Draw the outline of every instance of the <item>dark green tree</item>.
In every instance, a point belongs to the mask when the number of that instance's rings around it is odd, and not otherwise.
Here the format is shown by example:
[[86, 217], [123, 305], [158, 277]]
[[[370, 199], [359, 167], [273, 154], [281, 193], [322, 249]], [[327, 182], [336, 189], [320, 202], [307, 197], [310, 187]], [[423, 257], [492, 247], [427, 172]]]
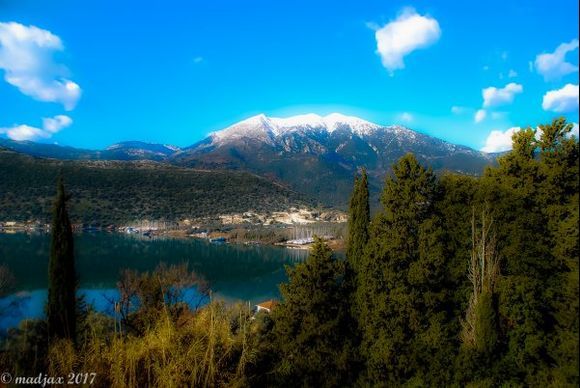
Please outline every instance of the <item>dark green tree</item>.
[[362, 168], [361, 175], [355, 178], [353, 191], [349, 203], [348, 236], [347, 244], [347, 259], [350, 267], [357, 273], [369, 236], [368, 231], [370, 220], [370, 213], [369, 198], [368, 179], [366, 169]]
[[362, 352], [366, 362], [366, 374], [364, 384], [400, 385], [406, 382], [418, 385], [441, 385], [450, 369], [443, 366], [450, 352], [445, 308], [446, 292], [445, 288], [446, 262], [440, 218], [434, 213], [434, 203], [437, 197], [438, 187], [436, 179], [432, 171], [421, 166], [413, 155], [409, 154], [400, 159], [393, 167], [393, 175], [387, 178], [382, 198], [384, 209], [372, 222], [371, 234], [361, 267], [357, 300], [360, 307], [359, 323], [362, 333]]
[[349, 359], [351, 352], [350, 334], [346, 323], [349, 313], [348, 306], [345, 302], [344, 275], [344, 262], [334, 258], [331, 250], [322, 240], [317, 239], [307, 260], [293, 268], [288, 268], [289, 281], [280, 287], [283, 299], [272, 315], [274, 326], [272, 332], [273, 349], [277, 351], [279, 358], [275, 370], [278, 385], [289, 386], [299, 384], [305, 386], [341, 386], [348, 385], [354, 372]]
[[364, 253], [369, 237], [370, 214], [368, 180], [366, 169], [363, 168], [360, 175], [355, 177], [353, 190], [349, 204], [347, 248], [345, 267], [345, 276], [346, 302], [350, 307], [350, 314], [347, 323], [350, 328], [350, 337], [351, 341], [354, 345], [353, 352], [350, 357], [352, 364], [350, 368], [358, 374], [361, 364], [361, 359], [359, 350], [360, 344], [360, 331], [358, 319], [360, 308], [357, 302], [357, 290], [360, 285], [360, 281], [359, 274]]
[[[497, 312], [498, 332], [498, 346], [474, 363], [481, 367], [472, 373], [497, 384], [520, 384], [536, 386], [549, 384], [566, 385], [578, 382], [577, 362], [578, 357], [577, 335], [577, 298], [578, 292], [577, 257], [570, 257], [575, 245], [567, 236], [577, 234], [578, 227], [573, 202], [578, 194], [578, 142], [568, 135], [571, 128], [563, 119], [556, 119], [551, 124], [539, 126], [539, 132], [530, 128], [517, 132], [513, 137], [513, 150], [498, 159], [498, 166], [488, 169], [479, 183], [478, 202], [492, 204], [491, 214], [495, 221], [502, 275], [497, 284], [497, 309], [487, 309], [489, 314]], [[493, 341], [487, 335], [483, 341]]]
[[68, 197], [65, 192], [62, 176], [58, 178], [56, 198], [53, 207], [53, 215], [51, 227], [51, 243], [49, 265], [48, 299], [46, 308], [47, 316], [48, 334], [50, 339], [66, 338], [74, 341], [76, 337], [77, 315], [77, 299], [76, 295], [77, 281], [75, 266], [73, 235], [66, 204]]
[[556, 118], [550, 124], [538, 126], [541, 133], [539, 141], [539, 173], [540, 177], [539, 198], [540, 207], [547, 219], [547, 226], [551, 251], [554, 261], [559, 264], [554, 272], [546, 280], [546, 297], [551, 303], [549, 320], [555, 323], [547, 348], [551, 363], [557, 366], [552, 373], [556, 385], [573, 385], [578, 383], [579, 377], [578, 367], [579, 357], [579, 318], [578, 259], [579, 255], [578, 238], [579, 147], [577, 138], [569, 135], [574, 126], [563, 118]]
[[493, 351], [483, 354], [474, 364], [477, 370], [473, 374], [482, 378], [489, 378], [496, 384], [509, 383], [525, 383], [534, 385], [530, 379], [546, 360], [541, 358], [546, 352], [546, 338], [548, 303], [543, 294], [548, 273], [556, 271], [555, 262], [550, 258], [549, 237], [546, 230], [547, 220], [538, 201], [539, 185], [540, 181], [539, 168], [536, 158], [537, 143], [535, 130], [528, 128], [513, 134], [513, 150], [499, 158], [497, 167], [487, 169], [479, 184], [478, 203], [491, 205], [490, 215], [494, 220], [496, 237], [499, 244], [497, 253], [501, 259], [500, 271], [502, 275], [497, 283], [497, 320], [500, 324], [498, 332], [499, 345]]

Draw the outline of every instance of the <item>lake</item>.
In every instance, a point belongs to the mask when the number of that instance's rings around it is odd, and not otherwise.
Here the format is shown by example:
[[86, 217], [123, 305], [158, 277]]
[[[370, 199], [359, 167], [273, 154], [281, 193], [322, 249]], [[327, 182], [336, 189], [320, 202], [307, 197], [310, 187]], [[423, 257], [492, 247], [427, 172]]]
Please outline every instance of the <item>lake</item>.
[[[145, 238], [140, 236], [109, 233], [84, 233], [75, 235], [75, 253], [80, 292], [100, 311], [106, 311], [110, 306], [109, 300], [115, 296], [115, 285], [122, 269], [132, 269], [143, 271], [153, 270], [161, 262], [172, 264], [188, 263], [190, 269], [208, 281], [214, 296], [227, 301], [248, 301], [253, 304], [267, 299], [279, 297], [278, 284], [286, 280], [285, 265], [292, 265], [305, 259], [307, 255], [306, 251], [271, 246], [231, 244], [216, 244], [197, 239]], [[0, 264], [6, 264], [16, 278], [16, 293], [0, 301], [0, 309], [12, 300], [19, 300], [19, 307], [0, 318], [0, 328], [4, 329], [15, 325], [25, 317], [42, 317], [46, 294], [50, 237], [46, 234], [18, 234], [0, 234]], [[195, 290], [191, 290], [190, 301], [195, 299]]]

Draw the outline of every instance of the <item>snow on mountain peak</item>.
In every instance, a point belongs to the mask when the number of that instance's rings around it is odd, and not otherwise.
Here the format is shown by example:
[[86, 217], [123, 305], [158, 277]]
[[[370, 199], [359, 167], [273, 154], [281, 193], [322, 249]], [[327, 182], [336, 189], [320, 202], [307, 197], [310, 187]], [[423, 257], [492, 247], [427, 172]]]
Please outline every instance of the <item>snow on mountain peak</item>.
[[273, 129], [270, 124], [268, 118], [262, 114], [257, 115], [241, 121], [222, 130], [211, 133], [210, 136], [214, 141], [221, 142], [230, 139], [255, 138], [270, 143], [272, 135]]
[[333, 113], [324, 117], [325, 122], [329, 131], [333, 131], [342, 125], [349, 126], [355, 132], [359, 134], [367, 134], [371, 131], [375, 129], [380, 128], [381, 126], [353, 116], [348, 116], [337, 113]]
[[285, 129], [293, 129], [298, 127], [307, 128], [320, 128], [325, 130], [331, 132], [342, 126], [348, 126], [354, 133], [366, 133], [370, 130], [382, 127], [380, 126], [353, 116], [348, 116], [338, 113], [333, 113], [326, 116], [321, 116], [313, 113], [295, 116], [287, 118], [270, 118], [269, 120], [278, 128], [278, 132], [282, 133], [286, 132]]
[[333, 113], [326, 116], [322, 116], [311, 113], [309, 114], [299, 115], [283, 118], [268, 117], [263, 114], [256, 115], [235, 124], [220, 131], [214, 132], [210, 135], [214, 140], [221, 141], [228, 139], [254, 138], [269, 142], [278, 137], [287, 133], [303, 130], [323, 130], [330, 133], [341, 127], [346, 127], [354, 133], [361, 135], [367, 134], [374, 130], [383, 127], [356, 117], [343, 115], [338, 113]]

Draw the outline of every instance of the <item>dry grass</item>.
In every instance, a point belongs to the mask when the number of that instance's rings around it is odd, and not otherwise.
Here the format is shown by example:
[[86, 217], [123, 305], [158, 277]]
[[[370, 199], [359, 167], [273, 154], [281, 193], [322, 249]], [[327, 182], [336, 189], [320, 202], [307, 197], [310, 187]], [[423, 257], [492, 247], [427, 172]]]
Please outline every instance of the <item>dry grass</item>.
[[157, 321], [142, 336], [115, 333], [109, 339], [98, 334], [98, 330], [93, 330], [94, 333], [76, 353], [71, 342], [61, 341], [52, 345], [50, 351], [50, 372], [54, 375], [65, 375], [72, 370], [94, 372], [98, 375], [95, 381], [95, 386], [130, 387], [159, 386], [168, 387], [182, 387], [186, 386], [203, 387], [234, 386], [244, 385], [243, 381], [245, 368], [253, 359], [254, 352], [249, 337], [250, 314], [246, 307], [239, 306], [227, 307], [221, 303], [213, 302], [206, 307], [184, 319], [174, 322], [167, 311], [160, 313]]

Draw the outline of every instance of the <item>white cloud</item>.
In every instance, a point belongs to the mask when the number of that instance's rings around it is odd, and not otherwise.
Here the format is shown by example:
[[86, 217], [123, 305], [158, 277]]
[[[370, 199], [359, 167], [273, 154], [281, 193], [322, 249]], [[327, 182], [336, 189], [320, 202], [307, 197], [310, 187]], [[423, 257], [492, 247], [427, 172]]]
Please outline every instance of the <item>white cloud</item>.
[[577, 139], [580, 138], [579, 127], [578, 123], [572, 123], [573, 125], [573, 127], [570, 133], [568, 134], [571, 136], [575, 136]]
[[5, 71], [4, 77], [5, 81], [16, 87], [24, 94], [40, 101], [62, 103], [66, 110], [72, 110], [81, 96], [81, 89], [78, 84], [66, 78], [68, 70], [63, 66], [54, 62], [53, 57], [54, 52], [64, 51], [64, 47], [59, 37], [46, 30], [33, 26], [26, 26], [14, 22], [6, 23], [0, 22], [0, 69]]
[[451, 108], [451, 112], [456, 115], [459, 115], [465, 113], [468, 109], [468, 108], [461, 106], [452, 106]]
[[479, 123], [484, 120], [487, 114], [486, 110], [482, 109], [478, 109], [480, 110], [477, 110], [474, 116], [474, 121], [477, 123]]
[[58, 132], [62, 129], [71, 125], [73, 121], [70, 117], [63, 115], [58, 115], [51, 118], [44, 118], [42, 128], [38, 128], [26, 125], [18, 125], [6, 128], [0, 128], [0, 134], [6, 134], [10, 139], [18, 141], [31, 140], [35, 140], [43, 138], [49, 138], [54, 134]]
[[388, 70], [391, 76], [393, 75], [395, 70], [405, 68], [404, 57], [417, 49], [425, 48], [435, 43], [440, 38], [441, 32], [438, 21], [432, 17], [419, 15], [413, 8], [406, 8], [396, 19], [380, 28], [375, 28], [375, 36], [377, 43], [377, 53], [381, 58], [383, 66]]
[[402, 112], [398, 117], [399, 120], [405, 122], [409, 123], [409, 122], [413, 121], [414, 118], [413, 115], [407, 112]]
[[508, 78], [514, 78], [518, 76], [518, 74], [515, 70], [511, 69], [510, 69], [508, 73]]
[[204, 58], [200, 56], [193, 58], [193, 62], [196, 64], [199, 64], [203, 62], [204, 60]]
[[509, 83], [503, 88], [489, 87], [482, 90], [482, 94], [484, 102], [483, 105], [485, 107], [498, 106], [512, 103], [516, 94], [521, 93], [523, 89], [522, 85], [515, 83]]
[[553, 53], [544, 53], [536, 56], [535, 63], [535, 69], [543, 76], [545, 80], [556, 80], [568, 74], [578, 71], [578, 66], [566, 61], [566, 54], [579, 48], [579, 39], [574, 39], [568, 43], [563, 43], [559, 45]]
[[18, 141], [29, 140], [47, 137], [46, 132], [41, 129], [33, 127], [26, 125], [20, 125], [9, 128], [0, 128], [0, 134], [5, 133], [10, 139]]
[[43, 127], [45, 131], [52, 133], [56, 133], [62, 129], [71, 125], [72, 123], [72, 119], [65, 115], [58, 115], [52, 118], [43, 118]]
[[[480, 151], [491, 153], [498, 152], [503, 152], [511, 150], [513, 146], [512, 137], [515, 133], [520, 131], [522, 127], [512, 127], [503, 132], [499, 130], [493, 130], [487, 137], [485, 145]], [[568, 137], [574, 136], [579, 137], [579, 129], [577, 123], [572, 123], [573, 127], [571, 131], [568, 135]], [[535, 131], [535, 139], [540, 141], [542, 134], [542, 129], [536, 126]]]
[[521, 127], [512, 127], [505, 131], [493, 130], [488, 136], [485, 144], [481, 151], [491, 153], [508, 151], [512, 149], [512, 137], [514, 133], [520, 131]]
[[552, 111], [560, 113], [565, 113], [577, 110], [579, 105], [579, 85], [567, 84], [560, 89], [548, 91], [543, 97], [542, 108], [548, 111]]

